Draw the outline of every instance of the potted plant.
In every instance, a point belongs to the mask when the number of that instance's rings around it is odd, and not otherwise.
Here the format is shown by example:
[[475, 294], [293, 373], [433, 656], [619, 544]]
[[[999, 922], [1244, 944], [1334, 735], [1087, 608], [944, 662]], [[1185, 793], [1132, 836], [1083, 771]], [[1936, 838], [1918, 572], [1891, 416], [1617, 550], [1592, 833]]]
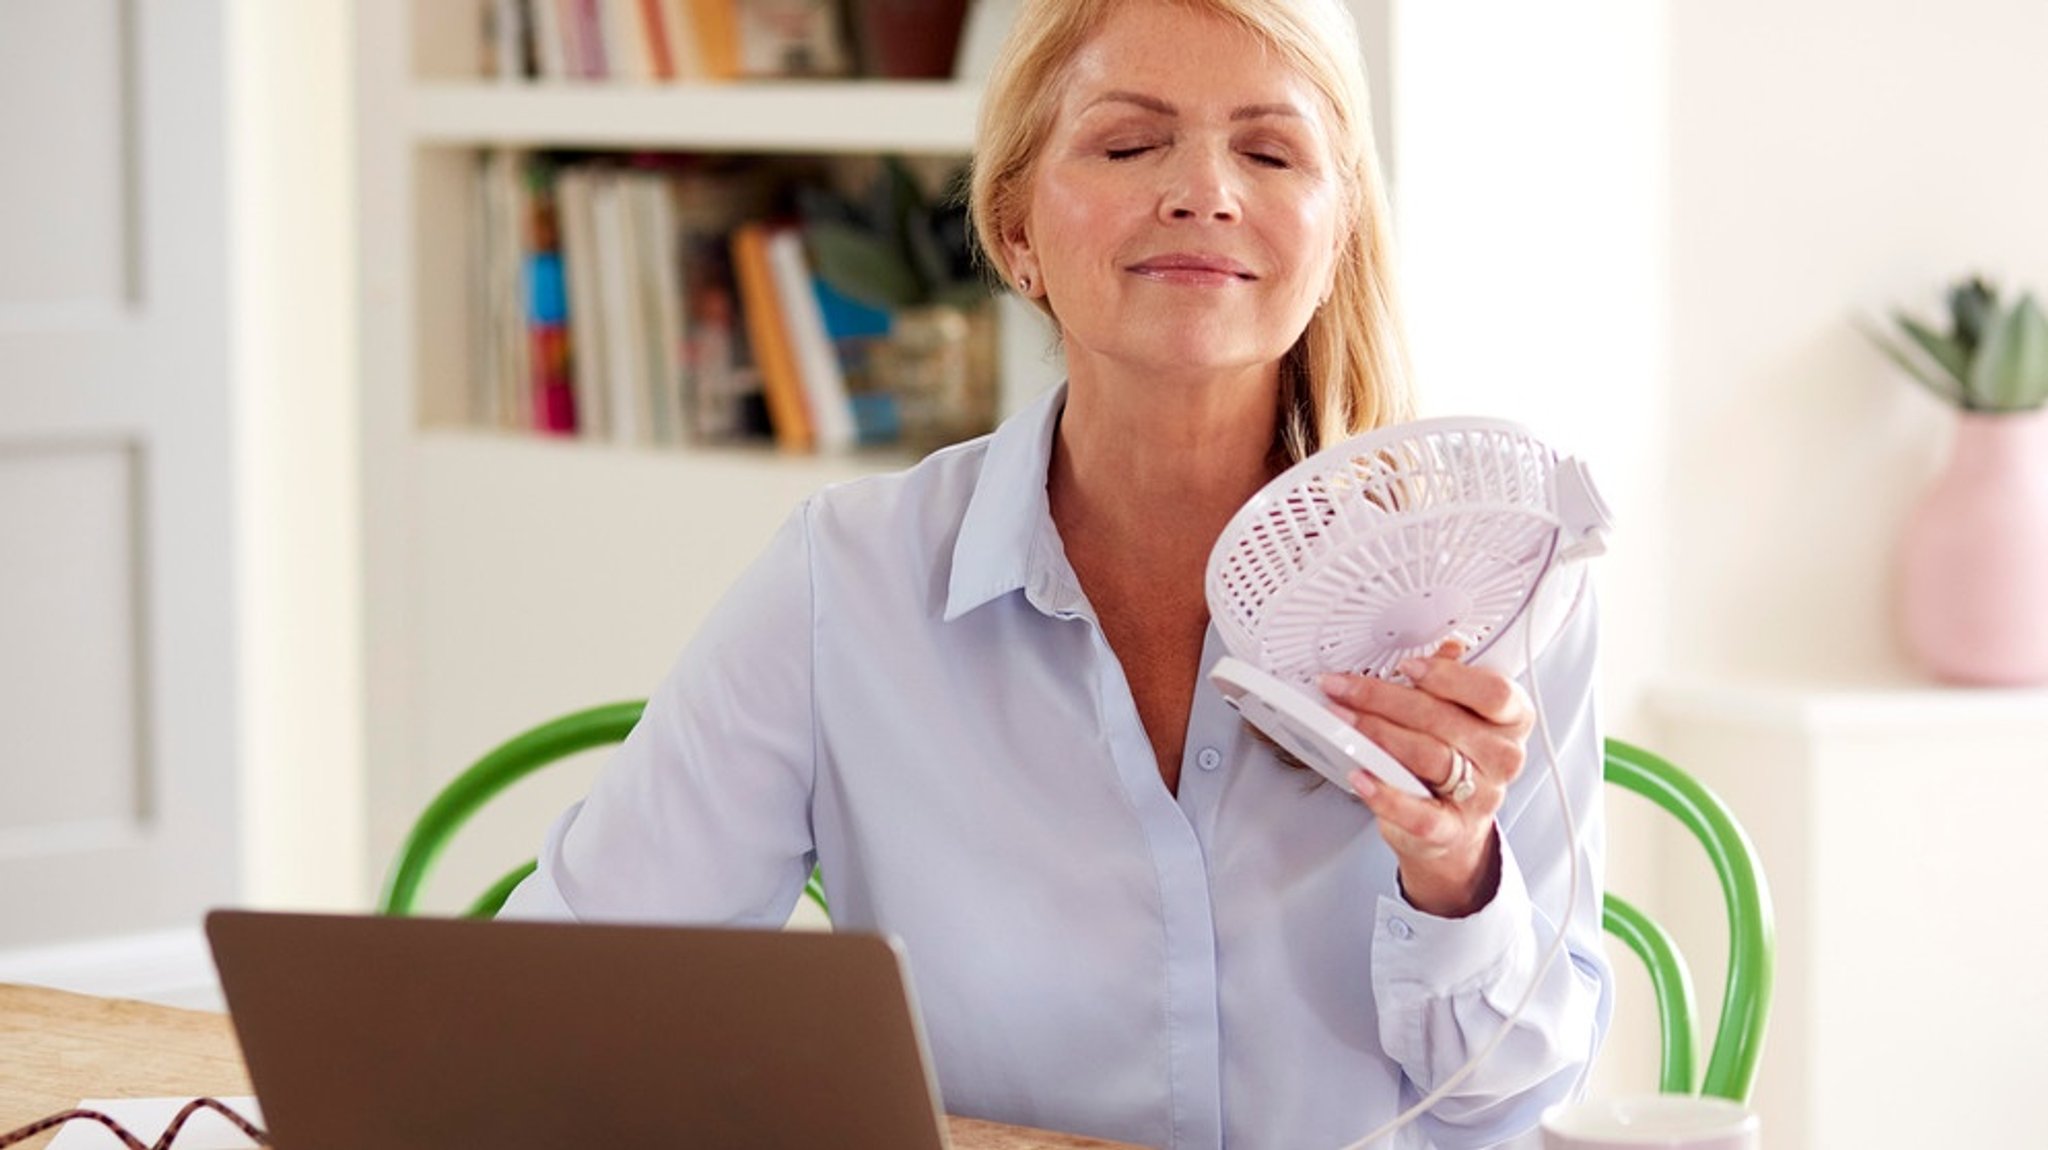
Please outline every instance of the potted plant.
[[965, 199], [966, 171], [954, 172], [938, 195], [928, 195], [905, 161], [885, 156], [875, 179], [858, 195], [844, 196], [822, 188], [807, 188], [800, 197], [806, 242], [816, 274], [835, 292], [888, 315], [887, 336], [871, 350], [870, 376], [896, 399], [902, 439], [914, 448], [927, 449], [985, 432], [993, 426], [996, 405], [994, 337], [989, 280], [982, 275], [975, 257]]
[[1914, 379], [1958, 410], [1950, 461], [1910, 518], [1902, 540], [1900, 582], [1902, 630], [1909, 649], [1937, 677], [1956, 683], [2015, 686], [2048, 683], [2048, 525], [2048, 321], [2030, 293], [2006, 304], [1995, 285], [1973, 276], [1948, 291], [1945, 331], [1897, 310], [1892, 317], [1898, 335], [1870, 333], [1881, 349]]

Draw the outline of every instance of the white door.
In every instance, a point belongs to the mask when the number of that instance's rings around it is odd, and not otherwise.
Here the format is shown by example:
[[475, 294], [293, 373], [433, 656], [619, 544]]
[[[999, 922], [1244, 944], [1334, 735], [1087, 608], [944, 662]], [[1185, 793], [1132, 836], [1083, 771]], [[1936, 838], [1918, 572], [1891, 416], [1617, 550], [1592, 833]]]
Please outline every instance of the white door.
[[0, 947], [194, 925], [203, 907], [231, 900], [237, 891], [237, 760], [226, 218], [224, 0], [0, 0]]

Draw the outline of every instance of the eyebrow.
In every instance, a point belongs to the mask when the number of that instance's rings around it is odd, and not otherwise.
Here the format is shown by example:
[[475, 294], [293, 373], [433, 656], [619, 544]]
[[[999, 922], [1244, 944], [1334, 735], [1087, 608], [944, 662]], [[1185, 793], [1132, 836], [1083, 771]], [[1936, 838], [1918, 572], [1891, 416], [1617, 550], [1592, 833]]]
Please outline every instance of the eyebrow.
[[[1126, 90], [1111, 90], [1090, 103], [1090, 107], [1111, 102], [1131, 104], [1162, 115], [1174, 116], [1179, 114], [1179, 109], [1169, 102], [1147, 94]], [[1242, 121], [1274, 116], [1302, 117], [1301, 111], [1292, 104], [1281, 102], [1244, 105], [1232, 110], [1229, 117], [1230, 121]]]

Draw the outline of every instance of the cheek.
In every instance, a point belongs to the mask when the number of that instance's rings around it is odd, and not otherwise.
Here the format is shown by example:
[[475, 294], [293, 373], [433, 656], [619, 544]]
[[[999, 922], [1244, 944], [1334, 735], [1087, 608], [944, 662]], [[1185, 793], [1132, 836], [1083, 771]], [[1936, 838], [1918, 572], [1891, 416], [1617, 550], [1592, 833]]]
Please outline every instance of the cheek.
[[1320, 297], [1330, 281], [1335, 262], [1339, 255], [1344, 233], [1333, 201], [1328, 198], [1301, 204], [1291, 220], [1291, 245], [1296, 258], [1296, 265], [1303, 270], [1303, 289]]
[[1060, 265], [1071, 266], [1112, 258], [1121, 221], [1128, 217], [1128, 209], [1114, 189], [1090, 185], [1087, 181], [1071, 179], [1047, 179], [1040, 182], [1032, 201], [1032, 218], [1036, 224], [1033, 237], [1039, 259], [1049, 267]]

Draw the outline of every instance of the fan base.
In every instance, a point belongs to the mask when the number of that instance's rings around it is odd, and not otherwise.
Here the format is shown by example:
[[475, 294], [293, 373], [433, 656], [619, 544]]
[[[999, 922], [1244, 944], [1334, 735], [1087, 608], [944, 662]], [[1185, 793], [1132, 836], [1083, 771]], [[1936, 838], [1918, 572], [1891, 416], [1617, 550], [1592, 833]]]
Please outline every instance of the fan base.
[[1225, 656], [1209, 674], [1226, 701], [1285, 750], [1346, 791], [1352, 791], [1348, 776], [1353, 770], [1363, 769], [1393, 788], [1422, 797], [1432, 797], [1428, 789], [1397, 760], [1310, 695], [1305, 688], [1294, 686], [1234, 657]]

